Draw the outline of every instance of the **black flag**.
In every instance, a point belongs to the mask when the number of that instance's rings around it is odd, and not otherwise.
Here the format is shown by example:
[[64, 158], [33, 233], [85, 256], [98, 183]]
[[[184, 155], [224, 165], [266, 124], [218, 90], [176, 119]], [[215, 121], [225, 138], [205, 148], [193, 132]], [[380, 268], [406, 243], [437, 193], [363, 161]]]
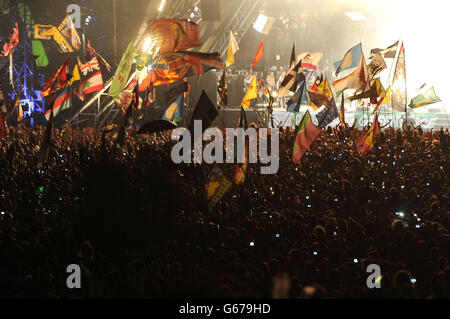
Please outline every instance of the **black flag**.
[[202, 134], [210, 126], [217, 116], [218, 112], [204, 90], [202, 90], [202, 93], [198, 101], [192, 116], [191, 119], [190, 124], [188, 128], [192, 135], [192, 138], [194, 135], [194, 120], [202, 120]]
[[223, 107], [228, 105], [227, 92], [227, 86], [226, 71], [224, 68], [223, 73], [221, 79], [218, 86], [217, 91], [220, 97], [219, 104], [220, 107]]

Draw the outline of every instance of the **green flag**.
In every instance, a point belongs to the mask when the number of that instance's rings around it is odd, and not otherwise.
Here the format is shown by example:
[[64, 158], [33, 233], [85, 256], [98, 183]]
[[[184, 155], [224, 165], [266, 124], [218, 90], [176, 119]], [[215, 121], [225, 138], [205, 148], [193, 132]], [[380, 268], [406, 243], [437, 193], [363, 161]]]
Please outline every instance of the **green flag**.
[[441, 101], [436, 95], [434, 89], [434, 87], [430, 87], [425, 93], [420, 94], [411, 100], [409, 107], [412, 108], [416, 108], [430, 104], [436, 103]]
[[45, 49], [42, 42], [39, 40], [32, 40], [32, 51], [34, 56], [36, 56], [36, 63], [38, 67], [46, 67], [49, 63], [48, 57], [47, 57]]
[[136, 50], [133, 44], [134, 43], [130, 43], [125, 53], [122, 58], [115, 74], [108, 94], [114, 98], [118, 98], [123, 89], [125, 88], [131, 68], [131, 67], [134, 62], [134, 58], [136, 54]]

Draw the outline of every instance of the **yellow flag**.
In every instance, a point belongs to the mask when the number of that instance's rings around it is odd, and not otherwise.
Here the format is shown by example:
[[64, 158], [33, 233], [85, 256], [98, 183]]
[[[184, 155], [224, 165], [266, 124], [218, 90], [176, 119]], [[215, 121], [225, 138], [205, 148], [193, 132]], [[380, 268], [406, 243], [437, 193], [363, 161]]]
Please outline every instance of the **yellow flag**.
[[233, 64], [235, 63], [234, 55], [239, 49], [239, 47], [235, 38], [232, 31], [230, 31], [229, 42], [226, 58], [226, 67], [228, 67]]
[[17, 122], [19, 122], [23, 120], [23, 111], [22, 106], [20, 102], [20, 101], [19, 99], [17, 114]]
[[250, 105], [250, 101], [257, 98], [257, 83], [256, 74], [255, 74], [247, 91], [243, 99], [242, 100], [241, 105], [244, 109], [245, 111]]
[[380, 101], [375, 107], [372, 113], [373, 115], [377, 111], [380, 106], [381, 105], [385, 104], [392, 103], [391, 95], [390, 90], [390, 85], [387, 90], [384, 93]]
[[75, 65], [72, 73], [72, 77], [69, 82], [69, 86], [73, 84], [75, 82], [81, 80], [80, 74], [79, 71], [78, 66], [76, 63]]
[[392, 103], [391, 92], [391, 87], [389, 86], [385, 93], [385, 96], [383, 100], [382, 104], [385, 104]]

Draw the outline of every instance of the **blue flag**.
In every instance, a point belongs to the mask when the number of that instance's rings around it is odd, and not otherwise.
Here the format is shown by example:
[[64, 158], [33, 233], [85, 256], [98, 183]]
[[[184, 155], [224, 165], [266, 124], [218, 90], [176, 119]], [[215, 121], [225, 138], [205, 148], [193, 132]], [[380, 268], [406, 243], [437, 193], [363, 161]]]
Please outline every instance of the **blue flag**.
[[168, 104], [165, 110], [163, 111], [161, 119], [164, 120], [177, 123], [182, 120], [183, 120], [185, 116], [184, 97], [184, 93], [181, 94], [173, 98]]
[[336, 76], [342, 71], [356, 67], [357, 67], [361, 59], [362, 55], [362, 47], [361, 43], [360, 43], [350, 49], [344, 56], [343, 60], [337, 61], [339, 62], [334, 63], [334, 66], [336, 70]]

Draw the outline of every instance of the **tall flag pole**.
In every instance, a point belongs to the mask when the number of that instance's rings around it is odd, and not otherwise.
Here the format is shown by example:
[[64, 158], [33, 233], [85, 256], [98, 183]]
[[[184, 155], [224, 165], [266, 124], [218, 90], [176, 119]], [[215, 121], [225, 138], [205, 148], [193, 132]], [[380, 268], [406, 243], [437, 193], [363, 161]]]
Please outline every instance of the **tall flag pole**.
[[345, 99], [344, 95], [344, 91], [343, 90], [342, 95], [340, 111], [340, 121], [342, 126], [345, 127], [345, 105], [344, 103]]

